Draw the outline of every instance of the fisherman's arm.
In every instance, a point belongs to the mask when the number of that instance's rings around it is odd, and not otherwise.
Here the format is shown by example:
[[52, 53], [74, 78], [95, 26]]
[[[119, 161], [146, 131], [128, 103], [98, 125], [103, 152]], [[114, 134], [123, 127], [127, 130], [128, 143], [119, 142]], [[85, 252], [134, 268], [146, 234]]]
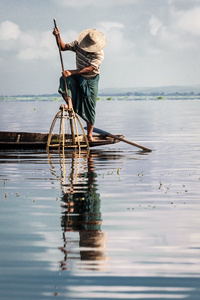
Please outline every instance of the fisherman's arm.
[[64, 43], [61, 38], [59, 29], [56, 27], [55, 29], [54, 27], [53, 34], [56, 38], [57, 45], [59, 48], [59, 42], [60, 44], [61, 50], [63, 51], [68, 50], [67, 48], [67, 44]]
[[88, 74], [88, 75], [93, 72], [94, 68], [93, 66], [88, 66], [90, 67], [86, 67], [80, 70], [66, 70], [62, 72], [63, 76], [66, 77], [73, 75], [81, 75]]

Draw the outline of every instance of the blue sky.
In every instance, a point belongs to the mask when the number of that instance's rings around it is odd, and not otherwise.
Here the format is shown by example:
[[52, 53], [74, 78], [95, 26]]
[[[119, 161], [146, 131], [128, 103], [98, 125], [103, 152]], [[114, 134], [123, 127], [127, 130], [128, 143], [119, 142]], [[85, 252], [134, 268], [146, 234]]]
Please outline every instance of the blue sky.
[[[103, 32], [108, 40], [105, 49], [105, 58], [101, 67], [101, 73], [100, 88], [119, 88], [147, 86], [192, 85], [200, 84], [200, 0], [103, 0], [99, 1], [87, 0], [0, 0], [0, 95], [57, 93], [58, 79], [61, 74], [61, 69], [58, 51], [52, 31], [53, 27], [53, 18], [56, 18], [62, 37], [65, 42], [73, 41], [82, 30], [89, 28], [95, 28]], [[65, 52], [63, 56], [65, 69], [75, 69], [75, 57], [73, 53]]]

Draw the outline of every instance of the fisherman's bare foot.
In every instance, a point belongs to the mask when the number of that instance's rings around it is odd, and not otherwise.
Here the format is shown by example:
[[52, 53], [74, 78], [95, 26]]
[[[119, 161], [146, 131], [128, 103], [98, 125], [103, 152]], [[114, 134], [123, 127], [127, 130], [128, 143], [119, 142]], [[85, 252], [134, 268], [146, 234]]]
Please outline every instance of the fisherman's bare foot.
[[94, 140], [95, 139], [91, 136], [87, 136], [89, 142], [93, 142]]
[[87, 137], [89, 142], [93, 142], [94, 140], [92, 135], [93, 131], [94, 125], [90, 123], [87, 121]]
[[60, 109], [64, 109], [63, 108], [66, 110], [70, 107], [67, 105], [62, 104], [60, 107]]

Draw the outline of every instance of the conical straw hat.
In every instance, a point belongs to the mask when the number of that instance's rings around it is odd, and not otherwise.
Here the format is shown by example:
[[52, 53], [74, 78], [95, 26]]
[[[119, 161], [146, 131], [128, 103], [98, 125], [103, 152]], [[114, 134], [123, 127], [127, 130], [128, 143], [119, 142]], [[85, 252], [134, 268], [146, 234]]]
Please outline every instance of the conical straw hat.
[[97, 52], [101, 50], [105, 47], [106, 43], [106, 39], [104, 35], [99, 31], [95, 29], [87, 29], [80, 33], [77, 39], [79, 46], [84, 50], [88, 52]]

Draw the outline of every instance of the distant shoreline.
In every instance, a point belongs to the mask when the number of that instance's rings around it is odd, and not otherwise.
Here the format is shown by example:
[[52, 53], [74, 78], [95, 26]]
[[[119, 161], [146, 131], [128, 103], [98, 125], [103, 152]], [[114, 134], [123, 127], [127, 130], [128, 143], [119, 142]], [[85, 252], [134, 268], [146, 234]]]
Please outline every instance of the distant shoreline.
[[[143, 96], [155, 96], [153, 97], [160, 96], [164, 96], [162, 97], [171, 96], [200, 96], [200, 85], [195, 85], [191, 86], [172, 86], [150, 87], [146, 87], [124, 88], [111, 88], [99, 89], [98, 97], [108, 97], [110, 96], [113, 97], [129, 97], [134, 96], [132, 97]], [[46, 94], [32, 94], [4, 95], [0, 95], [0, 98], [5, 97], [52, 97], [56, 98], [61, 96], [57, 93], [49, 94], [44, 93]]]
[[[154, 93], [150, 94], [136, 93], [134, 94], [128, 93], [126, 94], [99, 94], [97, 100], [98, 101], [148, 101], [152, 100], [153, 101], [170, 100], [174, 101], [181, 100], [200, 100], [200, 94], [196, 94], [192, 93], [189, 94], [185, 93], [184, 94], [178, 93], [172, 94]], [[58, 94], [46, 94], [42, 95], [28, 95], [6, 96], [0, 96], [0, 102], [10, 102], [14, 101], [31, 102], [38, 102], [47, 101], [58, 102], [63, 101], [62, 97]]]

